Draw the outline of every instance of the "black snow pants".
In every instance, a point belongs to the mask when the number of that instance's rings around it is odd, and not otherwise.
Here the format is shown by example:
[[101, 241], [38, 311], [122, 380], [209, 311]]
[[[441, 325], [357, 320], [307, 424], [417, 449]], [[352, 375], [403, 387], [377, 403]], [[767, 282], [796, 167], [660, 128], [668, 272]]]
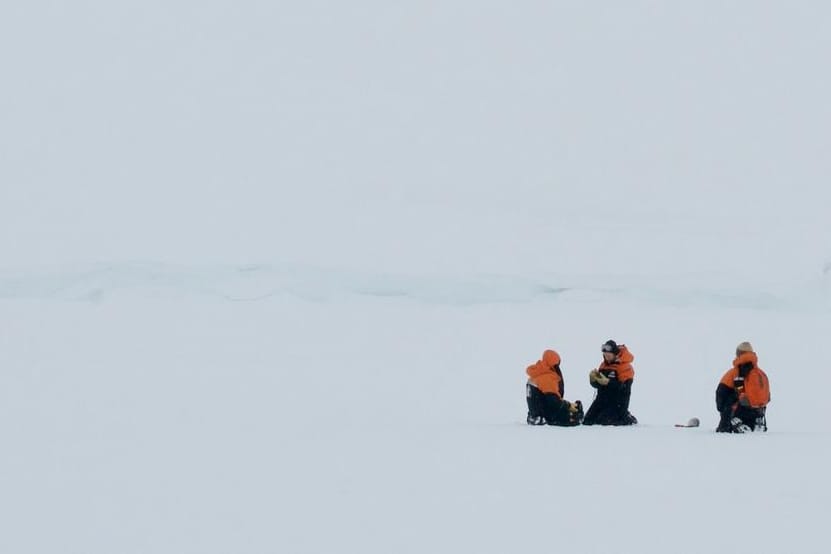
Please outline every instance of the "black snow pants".
[[556, 395], [551, 393], [547, 394], [542, 392], [535, 386], [528, 383], [526, 386], [526, 397], [528, 408], [527, 423], [537, 425], [545, 425], [572, 426], [579, 425], [582, 419], [582, 405], [576, 414], [572, 414], [569, 410], [569, 404]]
[[637, 423], [636, 418], [629, 413], [629, 406], [631, 394], [632, 379], [622, 383], [613, 378], [608, 385], [597, 387], [597, 395], [586, 413], [583, 421], [583, 425], [614, 425], [618, 426], [631, 425]]

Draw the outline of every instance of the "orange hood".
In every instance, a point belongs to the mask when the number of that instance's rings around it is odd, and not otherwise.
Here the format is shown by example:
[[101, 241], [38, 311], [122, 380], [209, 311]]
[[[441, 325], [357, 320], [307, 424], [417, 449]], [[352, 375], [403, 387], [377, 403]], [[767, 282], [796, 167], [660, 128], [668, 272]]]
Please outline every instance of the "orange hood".
[[628, 349], [625, 345], [619, 345], [620, 351], [618, 355], [618, 363], [625, 364], [631, 364], [634, 360], [634, 356]]
[[542, 359], [527, 368], [526, 372], [529, 377], [534, 378], [538, 377], [548, 372], [553, 372], [555, 366], [561, 363], [561, 357], [555, 350], [545, 350], [542, 356]]
[[558, 367], [561, 359], [558, 353], [552, 350], [546, 350], [543, 354], [542, 359], [527, 368], [526, 372], [529, 378], [529, 382], [540, 390], [543, 394], [553, 394], [560, 398], [563, 398], [564, 390], [564, 384]]

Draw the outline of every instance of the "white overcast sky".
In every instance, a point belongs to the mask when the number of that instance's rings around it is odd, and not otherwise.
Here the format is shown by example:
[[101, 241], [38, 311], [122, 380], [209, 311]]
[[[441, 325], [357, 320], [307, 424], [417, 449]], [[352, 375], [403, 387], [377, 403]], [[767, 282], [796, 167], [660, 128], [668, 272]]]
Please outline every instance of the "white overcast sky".
[[226, 261], [283, 261], [415, 270], [438, 267], [495, 271], [599, 270], [597, 253], [621, 249], [639, 266], [691, 268], [728, 264], [740, 252], [821, 266], [829, 254], [831, 87], [831, 5], [824, 2], [596, 2], [390, 1], [318, 2], [171, 0], [44, 2], [33, 0], [0, 5], [0, 263], [7, 266], [105, 260]]

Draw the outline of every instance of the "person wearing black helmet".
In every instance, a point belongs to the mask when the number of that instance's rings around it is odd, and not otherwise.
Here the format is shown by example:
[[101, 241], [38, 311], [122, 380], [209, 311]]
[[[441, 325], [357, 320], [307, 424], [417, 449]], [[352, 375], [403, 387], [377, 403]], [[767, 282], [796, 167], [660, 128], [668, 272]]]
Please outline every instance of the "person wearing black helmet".
[[598, 390], [595, 398], [585, 415], [583, 425], [613, 425], [620, 426], [637, 424], [637, 420], [629, 411], [629, 407], [632, 385], [635, 373], [632, 364], [634, 357], [625, 344], [618, 344], [613, 340], [608, 340], [601, 347], [603, 358], [602, 362], [598, 368], [591, 371], [589, 377], [591, 386]]

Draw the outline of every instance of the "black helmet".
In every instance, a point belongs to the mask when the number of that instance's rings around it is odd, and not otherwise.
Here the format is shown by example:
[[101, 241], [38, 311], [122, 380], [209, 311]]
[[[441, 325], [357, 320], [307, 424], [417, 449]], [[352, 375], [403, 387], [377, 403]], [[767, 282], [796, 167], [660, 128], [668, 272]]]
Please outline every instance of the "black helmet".
[[610, 339], [605, 342], [602, 346], [601, 350], [605, 353], [605, 352], [609, 352], [615, 354], [619, 354], [620, 350], [616, 342]]

